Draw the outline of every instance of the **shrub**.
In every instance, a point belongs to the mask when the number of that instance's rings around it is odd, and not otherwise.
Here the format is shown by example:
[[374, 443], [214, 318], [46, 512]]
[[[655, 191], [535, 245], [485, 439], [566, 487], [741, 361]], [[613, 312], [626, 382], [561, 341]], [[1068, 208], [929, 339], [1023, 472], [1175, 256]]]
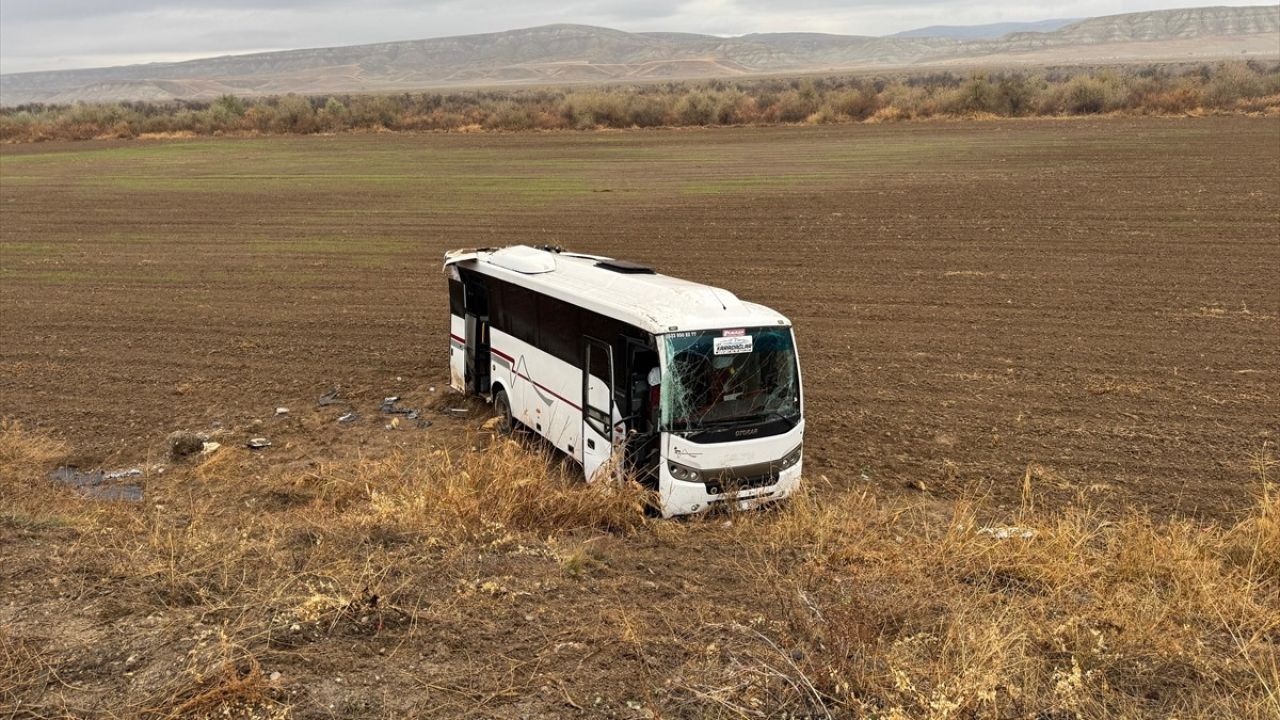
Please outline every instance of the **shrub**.
[[869, 118], [879, 110], [881, 105], [880, 95], [871, 87], [839, 92], [827, 102], [825, 109], [835, 116], [855, 120], [863, 120]]
[[666, 105], [656, 98], [645, 95], [634, 95], [629, 98], [627, 106], [627, 113], [630, 124], [637, 127], [657, 127], [668, 123], [668, 114]]
[[278, 101], [277, 112], [274, 121], [274, 128], [277, 132], [304, 134], [314, 132], [318, 129], [315, 112], [311, 104], [306, 98], [295, 95], [288, 95]]
[[1203, 98], [1206, 106], [1218, 108], [1229, 109], [1241, 100], [1254, 98], [1263, 95], [1265, 91], [1265, 85], [1261, 77], [1246, 64], [1239, 62], [1225, 63], [1213, 73], [1212, 78], [1205, 86]]
[[773, 109], [776, 121], [787, 123], [803, 122], [819, 109], [816, 97], [805, 95], [795, 90], [782, 95]]
[[1105, 86], [1095, 78], [1086, 76], [1080, 76], [1071, 80], [1066, 88], [1064, 104], [1064, 111], [1073, 114], [1091, 114], [1103, 112], [1106, 108], [1107, 99]]
[[525, 130], [537, 127], [529, 107], [518, 104], [512, 101], [505, 101], [498, 106], [489, 117], [484, 124], [486, 128], [512, 131]]
[[700, 126], [715, 123], [717, 116], [716, 100], [702, 92], [690, 92], [682, 97], [677, 103], [674, 112], [679, 124]]

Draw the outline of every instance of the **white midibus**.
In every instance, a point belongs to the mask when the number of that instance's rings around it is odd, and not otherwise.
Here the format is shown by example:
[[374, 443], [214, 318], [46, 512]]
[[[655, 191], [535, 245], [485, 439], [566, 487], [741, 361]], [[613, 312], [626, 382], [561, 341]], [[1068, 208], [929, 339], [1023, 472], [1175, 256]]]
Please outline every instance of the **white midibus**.
[[797, 488], [801, 476], [804, 423], [800, 373], [790, 321], [770, 308], [742, 301], [726, 290], [669, 277], [630, 262], [543, 247], [514, 246], [498, 249], [461, 250], [446, 254], [451, 316], [450, 373], [454, 389], [491, 400], [505, 429], [521, 424], [582, 464], [587, 481], [618, 467], [656, 492], [663, 516], [697, 513], [720, 503], [735, 502], [743, 509], [788, 496]]

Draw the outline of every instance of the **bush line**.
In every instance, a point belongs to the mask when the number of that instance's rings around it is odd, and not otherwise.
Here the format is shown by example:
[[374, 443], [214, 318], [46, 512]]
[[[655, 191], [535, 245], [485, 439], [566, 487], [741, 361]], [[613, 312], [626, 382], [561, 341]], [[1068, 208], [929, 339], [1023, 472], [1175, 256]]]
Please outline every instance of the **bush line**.
[[539, 130], [877, 122], [933, 118], [1069, 116], [1110, 113], [1183, 114], [1200, 112], [1267, 113], [1280, 109], [1280, 64], [1235, 61], [1219, 63], [959, 73], [944, 71], [783, 79], [773, 78], [671, 82], [650, 84], [352, 95], [240, 97], [225, 95], [211, 102], [198, 101], [38, 104], [0, 108], [0, 142], [132, 138], [146, 135], [301, 134], [365, 131]]

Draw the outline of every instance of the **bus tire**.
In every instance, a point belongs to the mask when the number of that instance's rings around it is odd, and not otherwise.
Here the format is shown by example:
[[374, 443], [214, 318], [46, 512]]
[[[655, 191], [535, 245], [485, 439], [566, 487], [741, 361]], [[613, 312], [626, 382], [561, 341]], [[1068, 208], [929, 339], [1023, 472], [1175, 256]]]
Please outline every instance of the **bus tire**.
[[497, 429], [499, 434], [504, 435], [509, 435], [513, 434], [515, 427], [515, 423], [511, 408], [509, 399], [504, 388], [499, 387], [494, 396], [494, 407], [498, 417]]

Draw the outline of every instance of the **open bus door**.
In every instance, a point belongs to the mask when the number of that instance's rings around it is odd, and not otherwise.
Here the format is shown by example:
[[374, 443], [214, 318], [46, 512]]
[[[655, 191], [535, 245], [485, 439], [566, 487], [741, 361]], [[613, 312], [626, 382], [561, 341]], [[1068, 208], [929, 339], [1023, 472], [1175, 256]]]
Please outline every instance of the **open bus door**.
[[586, 480], [595, 481], [613, 455], [613, 429], [614, 381], [612, 349], [608, 344], [592, 338], [587, 338], [584, 345], [582, 415], [583, 413], [583, 428], [582, 461]]
[[489, 307], [487, 287], [481, 277], [472, 272], [465, 272], [461, 274], [465, 303], [464, 332], [465, 349], [464, 372], [466, 393], [476, 395], [486, 395], [490, 388], [490, 368]]
[[484, 395], [490, 391], [490, 365], [489, 328], [486, 320], [468, 312], [465, 318], [465, 367], [466, 389], [469, 394]]

